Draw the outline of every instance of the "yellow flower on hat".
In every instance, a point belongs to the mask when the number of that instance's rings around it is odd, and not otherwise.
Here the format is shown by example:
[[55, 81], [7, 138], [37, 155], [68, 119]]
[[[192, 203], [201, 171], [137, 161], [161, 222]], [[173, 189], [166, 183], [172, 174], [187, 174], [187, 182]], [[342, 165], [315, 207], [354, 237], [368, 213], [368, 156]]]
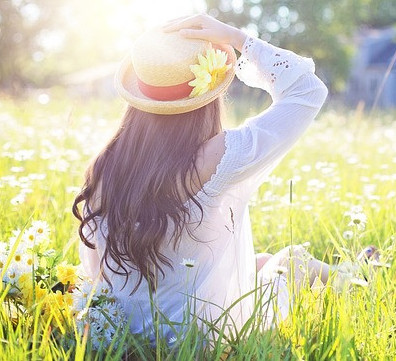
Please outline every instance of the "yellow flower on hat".
[[232, 64], [227, 64], [227, 53], [218, 49], [208, 49], [205, 56], [199, 54], [198, 57], [199, 64], [191, 65], [190, 68], [195, 75], [195, 79], [189, 82], [189, 85], [194, 87], [189, 97], [195, 97], [206, 93], [207, 91], [215, 89], [224, 79], [227, 71], [231, 68]]

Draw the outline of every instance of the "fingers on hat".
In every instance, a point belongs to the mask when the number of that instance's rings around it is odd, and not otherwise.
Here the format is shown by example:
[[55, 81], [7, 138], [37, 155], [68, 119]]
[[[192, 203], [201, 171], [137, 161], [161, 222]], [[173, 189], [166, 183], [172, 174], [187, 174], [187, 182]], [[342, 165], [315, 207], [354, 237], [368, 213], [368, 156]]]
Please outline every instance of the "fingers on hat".
[[196, 15], [192, 16], [176, 19], [167, 24], [163, 27], [163, 30], [167, 32], [177, 31], [182, 29], [191, 28], [202, 28], [203, 26], [203, 22], [204, 16], [202, 15]]
[[179, 32], [182, 36], [187, 38], [196, 39], [210, 40], [210, 31], [206, 29], [181, 29]]
[[181, 16], [181, 17], [170, 19], [162, 24], [162, 29], [167, 32], [169, 30], [167, 29], [172, 29], [172, 27], [173, 27], [181, 21], [191, 16]]

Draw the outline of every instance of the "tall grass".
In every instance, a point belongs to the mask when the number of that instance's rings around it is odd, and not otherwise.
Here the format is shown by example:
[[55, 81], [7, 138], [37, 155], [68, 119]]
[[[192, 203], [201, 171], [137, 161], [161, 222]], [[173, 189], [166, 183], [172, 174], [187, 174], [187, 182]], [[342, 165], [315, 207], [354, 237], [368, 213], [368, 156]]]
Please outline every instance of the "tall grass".
[[[311, 128], [263, 185], [251, 203], [250, 209], [256, 250], [274, 252], [290, 243], [291, 235], [294, 243], [311, 242], [310, 251], [318, 258], [330, 263], [353, 260], [360, 249], [369, 244], [377, 245], [389, 263], [395, 255], [396, 226], [396, 123], [392, 114], [371, 115], [369, 119], [362, 113], [351, 111], [339, 112], [327, 110]], [[154, 349], [147, 340], [125, 333], [119, 335], [120, 345], [94, 351], [86, 332], [81, 335], [71, 326], [67, 338], [52, 328], [50, 322], [43, 322], [40, 307], [15, 322], [8, 306], [6, 289], [0, 292], [0, 360], [197, 360], [389, 360], [396, 359], [396, 268], [391, 262], [391, 268], [379, 268], [368, 276], [369, 287], [353, 286], [340, 292], [331, 287], [304, 288], [295, 298], [288, 318], [265, 332], [257, 320], [262, 316], [259, 311], [242, 332], [225, 336], [220, 328], [216, 330], [221, 335], [211, 347], [193, 322], [184, 337], [172, 349], [161, 341]], [[76, 223], [71, 214], [70, 208], [89, 160], [101, 147], [117, 126], [121, 115], [121, 104], [95, 101], [70, 105], [69, 101], [54, 101], [42, 106], [33, 99], [25, 101], [3, 100], [0, 106], [0, 241], [7, 241], [14, 229], [22, 228], [33, 219], [46, 220], [52, 227], [52, 248], [59, 250], [63, 258], [78, 264]], [[365, 230], [359, 231], [350, 227], [345, 212], [355, 205], [361, 205], [369, 220]], [[293, 179], [293, 203], [290, 203], [290, 179]], [[344, 238], [346, 230], [352, 230], [355, 236]]]

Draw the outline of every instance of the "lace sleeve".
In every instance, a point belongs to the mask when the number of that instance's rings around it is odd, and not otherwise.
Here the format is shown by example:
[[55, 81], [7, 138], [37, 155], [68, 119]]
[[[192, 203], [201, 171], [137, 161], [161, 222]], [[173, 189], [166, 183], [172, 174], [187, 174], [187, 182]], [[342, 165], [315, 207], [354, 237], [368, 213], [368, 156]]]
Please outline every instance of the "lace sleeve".
[[261, 88], [268, 91], [273, 99], [272, 105], [267, 109], [253, 117], [248, 119], [237, 128], [226, 131], [226, 148], [223, 158], [219, 164], [215, 174], [205, 187], [213, 194], [219, 194], [227, 188], [234, 185], [239, 187], [243, 183], [238, 192], [239, 197], [249, 196], [265, 179], [282, 158], [292, 147], [308, 127], [322, 107], [327, 95], [327, 88], [314, 73], [315, 68], [312, 59], [302, 57], [290, 51], [278, 48], [258, 39], [248, 38], [245, 42], [237, 66], [237, 77], [250, 86]]
[[270, 93], [273, 98], [277, 98], [302, 75], [308, 72], [314, 73], [315, 69], [315, 65], [312, 59], [300, 56], [290, 51], [276, 47], [262, 40], [250, 37], [248, 37], [243, 46], [241, 56], [238, 61], [236, 68], [236, 74], [239, 79], [249, 86], [263, 89]]

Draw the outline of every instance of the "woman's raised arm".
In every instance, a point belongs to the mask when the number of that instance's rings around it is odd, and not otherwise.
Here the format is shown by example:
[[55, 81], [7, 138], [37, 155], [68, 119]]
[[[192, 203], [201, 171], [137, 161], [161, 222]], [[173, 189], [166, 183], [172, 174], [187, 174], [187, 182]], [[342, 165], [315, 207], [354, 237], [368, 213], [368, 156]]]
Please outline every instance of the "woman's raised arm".
[[243, 31], [227, 24], [221, 22], [212, 17], [205, 14], [200, 14], [192, 16], [181, 18], [172, 21], [164, 26], [163, 29], [166, 32], [171, 32], [178, 31], [183, 37], [194, 39], [200, 39], [220, 44], [229, 44], [240, 52], [247, 36]]

